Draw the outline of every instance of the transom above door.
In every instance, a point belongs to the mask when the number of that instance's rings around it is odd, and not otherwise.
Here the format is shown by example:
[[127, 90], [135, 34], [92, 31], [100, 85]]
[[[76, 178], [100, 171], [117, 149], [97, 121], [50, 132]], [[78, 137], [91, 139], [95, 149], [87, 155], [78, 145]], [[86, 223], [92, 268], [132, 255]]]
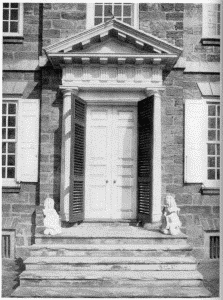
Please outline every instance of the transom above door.
[[85, 198], [85, 219], [136, 219], [136, 198], [137, 164], [137, 107], [133, 106], [87, 106], [87, 113], [86, 148], [86, 167]]

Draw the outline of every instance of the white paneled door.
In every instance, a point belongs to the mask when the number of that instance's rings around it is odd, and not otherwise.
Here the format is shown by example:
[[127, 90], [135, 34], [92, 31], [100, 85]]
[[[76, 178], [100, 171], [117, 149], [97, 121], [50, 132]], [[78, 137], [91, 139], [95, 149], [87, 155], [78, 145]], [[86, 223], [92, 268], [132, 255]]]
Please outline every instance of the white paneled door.
[[87, 109], [87, 122], [86, 145], [86, 173], [85, 196], [85, 219], [136, 219], [136, 187], [137, 153], [137, 108], [133, 106], [128, 107], [122, 106], [89, 106]]

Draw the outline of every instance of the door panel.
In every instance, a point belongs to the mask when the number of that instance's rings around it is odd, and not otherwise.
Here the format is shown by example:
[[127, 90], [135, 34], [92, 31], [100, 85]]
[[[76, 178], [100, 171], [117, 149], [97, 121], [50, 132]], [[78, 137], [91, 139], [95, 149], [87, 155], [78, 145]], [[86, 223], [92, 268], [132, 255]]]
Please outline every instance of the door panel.
[[89, 108], [87, 116], [87, 148], [86, 181], [86, 201], [85, 218], [110, 218], [110, 187], [107, 181], [109, 180], [108, 176], [109, 172], [109, 155], [110, 151], [109, 146], [109, 125], [110, 121], [109, 110], [106, 107], [102, 108]]
[[115, 219], [126, 218], [136, 218], [136, 160], [137, 156], [136, 137], [136, 125], [137, 119], [135, 107], [123, 107], [119, 108], [106, 106], [102, 107], [88, 108], [87, 121], [87, 152], [86, 175], [86, 218], [111, 218]]
[[112, 174], [113, 178], [112, 197], [113, 209], [114, 213], [118, 218], [125, 219], [132, 219], [136, 218], [136, 162], [137, 155], [136, 138], [136, 107], [122, 107], [120, 108], [113, 108], [113, 125], [114, 123], [113, 132], [114, 132], [113, 139], [113, 146], [112, 159], [113, 165]]

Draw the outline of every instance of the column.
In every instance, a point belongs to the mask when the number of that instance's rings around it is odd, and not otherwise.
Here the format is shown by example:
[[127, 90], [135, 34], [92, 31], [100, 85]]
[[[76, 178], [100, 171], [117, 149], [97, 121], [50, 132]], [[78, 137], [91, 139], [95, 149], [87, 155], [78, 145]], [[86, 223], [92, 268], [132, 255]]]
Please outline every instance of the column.
[[162, 188], [161, 181], [161, 131], [161, 96], [159, 91], [155, 89], [154, 94], [154, 116], [153, 121], [154, 119], [153, 138], [154, 143], [153, 152], [153, 193], [152, 214], [152, 222], [159, 222], [161, 219], [161, 192]]
[[62, 87], [63, 97], [63, 105], [62, 128], [62, 133], [61, 156], [61, 181], [60, 204], [60, 213], [62, 221], [69, 221], [69, 209], [70, 189], [70, 174], [71, 142], [71, 124], [72, 112], [71, 108], [72, 94], [78, 94], [78, 88], [66, 89]]

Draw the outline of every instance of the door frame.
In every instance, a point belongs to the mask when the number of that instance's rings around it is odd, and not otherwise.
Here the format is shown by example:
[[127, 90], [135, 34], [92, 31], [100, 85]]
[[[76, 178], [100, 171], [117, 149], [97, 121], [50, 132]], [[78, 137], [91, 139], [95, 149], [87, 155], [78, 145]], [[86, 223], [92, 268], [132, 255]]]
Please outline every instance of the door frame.
[[[134, 206], [135, 212], [133, 213], [137, 216], [128, 220], [137, 220], [138, 210], [138, 201], [137, 196], [138, 184], [137, 180], [138, 174], [137, 170], [138, 168], [138, 128], [137, 115], [138, 109], [137, 107], [138, 101], [132, 102], [123, 102], [119, 101], [110, 103], [108, 100], [104, 100], [106, 101], [101, 101], [95, 102], [91, 101], [87, 101], [86, 114], [86, 139], [85, 144], [86, 146], [85, 155], [87, 155], [87, 149], [88, 145], [87, 138], [87, 130], [88, 126], [87, 122], [88, 118], [88, 108], [91, 107], [104, 107], [102, 106], [111, 107], [117, 107], [115, 108], [122, 107], [135, 107], [135, 117], [136, 117], [134, 130], [135, 130], [134, 134], [136, 135], [135, 138], [136, 153], [135, 158], [135, 208]], [[84, 220], [95, 220], [102, 221], [107, 219], [94, 218], [96, 219], [90, 218], [90, 219], [85, 217], [86, 215], [86, 198], [85, 201]], [[87, 158], [85, 156], [85, 177], [86, 179], [86, 175], [87, 165], [86, 167], [87, 162]], [[109, 218], [109, 220], [118, 220], [114, 218], [113, 218]], [[86, 184], [85, 182], [85, 196], [86, 194]], [[127, 220], [125, 219], [118, 219], [121, 220]], [[111, 202], [112, 200], [112, 196], [110, 200]]]

